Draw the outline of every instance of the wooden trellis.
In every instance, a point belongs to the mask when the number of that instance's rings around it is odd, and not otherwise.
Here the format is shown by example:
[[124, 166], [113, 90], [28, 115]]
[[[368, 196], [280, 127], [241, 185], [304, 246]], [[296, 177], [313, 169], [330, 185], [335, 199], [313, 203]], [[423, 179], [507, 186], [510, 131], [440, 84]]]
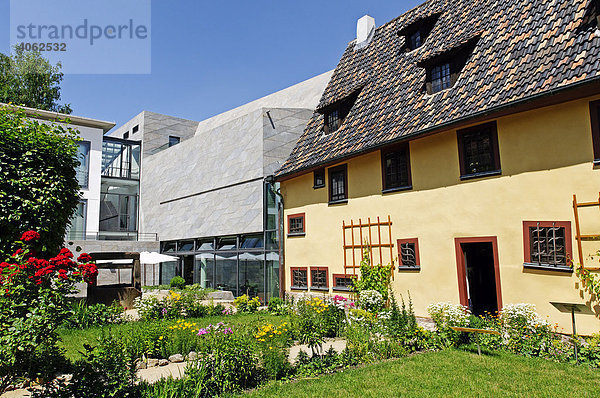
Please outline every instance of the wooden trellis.
[[600, 270], [600, 267], [585, 267], [584, 263], [584, 259], [582, 245], [582, 241], [600, 241], [600, 234], [581, 234], [581, 231], [579, 215], [579, 208], [596, 207], [596, 206], [600, 208], [600, 193], [597, 201], [589, 202], [577, 202], [576, 195], [573, 195], [573, 205], [575, 224], [576, 239], [577, 243], [578, 253], [580, 263], [580, 267], [587, 269], [587, 270], [596, 271]]
[[[384, 253], [389, 250], [390, 260], [393, 267], [394, 261], [393, 251], [394, 245], [392, 239], [392, 221], [388, 214], [387, 221], [381, 221], [379, 216], [376, 220], [371, 221], [371, 218], [367, 218], [366, 224], [360, 218], [357, 223], [352, 219], [348, 225], [344, 220], [342, 224], [343, 238], [344, 262], [344, 272], [348, 275], [356, 275], [356, 270], [360, 269], [360, 265], [365, 247], [368, 248], [372, 263], [374, 263], [373, 253], [379, 254], [379, 264], [383, 264]], [[350, 230], [350, 237], [348, 240], [347, 233]], [[384, 230], [382, 235], [382, 229]]]

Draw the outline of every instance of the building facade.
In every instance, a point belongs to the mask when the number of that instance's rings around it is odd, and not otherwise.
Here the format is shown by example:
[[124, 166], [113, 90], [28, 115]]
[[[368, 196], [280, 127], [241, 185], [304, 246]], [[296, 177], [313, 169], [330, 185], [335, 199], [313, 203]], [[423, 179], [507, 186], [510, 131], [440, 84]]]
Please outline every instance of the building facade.
[[[343, 294], [348, 292], [366, 247], [373, 263], [393, 264], [392, 288], [397, 296], [411, 297], [418, 315], [427, 317], [427, 305], [444, 301], [466, 304], [475, 314], [494, 313], [508, 303], [535, 303], [538, 312], [566, 332], [571, 332], [571, 315], [558, 312], [549, 302], [585, 303], [596, 315], [578, 315], [578, 331], [591, 334], [600, 328], [598, 301], [584, 290], [573, 270], [582, 261], [577, 254], [573, 194], [582, 201], [597, 201], [600, 183], [597, 165], [600, 154], [600, 86], [598, 12], [593, 2], [501, 2], [431, 1], [376, 29], [370, 19], [362, 20], [373, 33], [350, 43], [306, 129], [288, 160], [277, 173], [285, 206], [285, 291]], [[581, 230], [600, 234], [600, 216], [593, 212], [581, 216]], [[583, 256], [587, 266], [597, 262], [598, 242], [584, 242]]]
[[188, 283], [198, 283], [202, 286], [233, 291], [234, 295], [248, 294], [265, 300], [280, 293], [279, 253], [279, 238], [281, 202], [277, 184], [269, 178], [286, 160], [311, 116], [331, 73], [329, 72], [206, 120], [197, 122], [144, 111], [105, 137], [105, 142], [139, 141], [140, 149], [138, 236], [158, 235], [161, 252], [177, 256], [179, 261], [144, 270], [142, 278], [157, 283], [167, 283], [176, 275], [182, 275]]

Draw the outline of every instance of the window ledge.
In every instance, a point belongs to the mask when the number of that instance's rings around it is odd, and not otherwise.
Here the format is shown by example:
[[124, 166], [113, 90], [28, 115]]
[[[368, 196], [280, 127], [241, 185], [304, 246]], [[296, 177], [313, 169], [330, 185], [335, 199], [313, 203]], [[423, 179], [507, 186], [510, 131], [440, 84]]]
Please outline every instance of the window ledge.
[[348, 199], [340, 199], [342, 200], [330, 201], [329, 200], [328, 205], [335, 205], [342, 204], [346, 204], [348, 203]]
[[291, 286], [290, 289], [293, 290], [304, 290], [304, 291], [308, 290], [308, 287], [295, 286]]
[[313, 189], [318, 189], [325, 188], [325, 185], [318, 185], [313, 186]]
[[594, 159], [593, 164], [594, 168], [596, 168], [600, 167], [600, 159]]
[[412, 185], [408, 185], [410, 186], [405, 186], [401, 187], [391, 188], [382, 190], [382, 194], [384, 194], [398, 192], [404, 191], [411, 190], [413, 189]]
[[310, 290], [313, 291], [311, 290], [320, 291], [329, 291], [329, 288], [327, 287], [313, 287], [311, 286]]
[[465, 175], [461, 175], [460, 178], [462, 180], [466, 180], [480, 178], [497, 175], [501, 175], [503, 170], [499, 169], [501, 170], [496, 170], [485, 172], [470, 174]]
[[420, 266], [414, 266], [416, 267], [410, 266], [398, 266], [397, 269], [399, 271], [414, 271], [418, 272], [422, 269], [421, 268]]
[[333, 287], [332, 289], [333, 291], [346, 292], [353, 292], [353, 290], [349, 288], [339, 287]]
[[546, 264], [530, 263], [527, 262], [523, 263], [524, 268], [529, 269], [536, 269], [548, 271], [571, 273], [573, 272], [573, 268], [572, 267], [564, 266], [554, 266]]
[[303, 237], [307, 234], [304, 232], [300, 232], [298, 233], [291, 233], [287, 234], [287, 236], [288, 238], [293, 237]]

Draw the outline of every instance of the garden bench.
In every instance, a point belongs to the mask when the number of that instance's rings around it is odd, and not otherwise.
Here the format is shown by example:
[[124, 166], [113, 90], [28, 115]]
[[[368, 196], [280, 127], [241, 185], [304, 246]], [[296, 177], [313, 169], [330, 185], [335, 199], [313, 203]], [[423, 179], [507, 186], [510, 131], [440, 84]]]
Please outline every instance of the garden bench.
[[[499, 335], [501, 334], [497, 331], [488, 329], [482, 329], [463, 327], [457, 327], [451, 326], [450, 328], [454, 330], [460, 332], [471, 333], [490, 334], [495, 335]], [[478, 350], [478, 354], [481, 355], [481, 351], [479, 341], [477, 338], [476, 342]]]

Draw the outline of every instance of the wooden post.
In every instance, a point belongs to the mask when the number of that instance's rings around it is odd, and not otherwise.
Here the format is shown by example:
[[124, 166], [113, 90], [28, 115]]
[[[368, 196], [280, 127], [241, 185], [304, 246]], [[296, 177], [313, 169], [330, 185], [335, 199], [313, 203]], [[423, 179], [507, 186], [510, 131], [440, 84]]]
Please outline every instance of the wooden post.
[[368, 219], [369, 237], [369, 249], [370, 261], [370, 265], [373, 266], [373, 262], [372, 245], [372, 240], [371, 229], [371, 225], [370, 216]]
[[342, 224], [343, 240], [343, 246], [344, 264], [344, 272], [347, 273], [347, 267], [346, 248], [346, 243], [345, 230], [346, 230], [345, 226], [345, 222], [344, 220]]
[[392, 268], [391, 267], [391, 272], [392, 280], [394, 280], [394, 266], [393, 247], [392, 234], [391, 230], [392, 224], [390, 215], [388, 215], [388, 227], [389, 237], [390, 247], [389, 245], [390, 251], [390, 256]]
[[351, 234], [352, 252], [353, 268], [354, 274], [356, 271], [355, 252], [354, 231], [354, 227], [353, 220], [351, 220]]
[[580, 268], [584, 268], [584, 262], [582, 249], [580, 228], [578, 212], [578, 205], [575, 193], [573, 196], [573, 205], [575, 222], [576, 232], [576, 237], [578, 248], [578, 252], [580, 264]]
[[377, 219], [378, 237], [379, 248], [380, 260], [379, 264], [383, 266], [382, 251], [381, 230], [381, 225], [380, 218], [378, 215]]

